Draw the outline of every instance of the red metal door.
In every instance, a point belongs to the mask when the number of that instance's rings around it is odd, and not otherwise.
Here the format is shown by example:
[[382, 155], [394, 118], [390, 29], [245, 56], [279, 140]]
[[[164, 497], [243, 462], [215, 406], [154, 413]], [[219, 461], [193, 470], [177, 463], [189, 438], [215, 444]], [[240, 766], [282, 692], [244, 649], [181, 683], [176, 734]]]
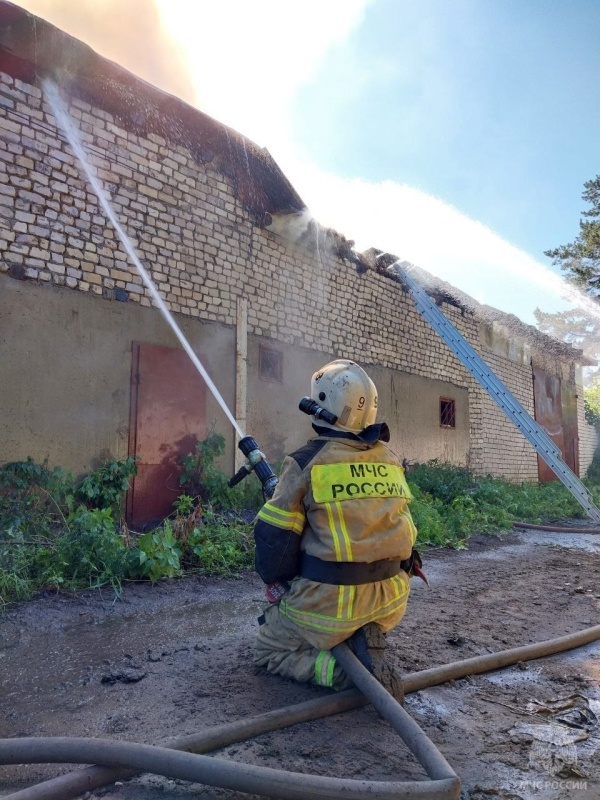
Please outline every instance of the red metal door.
[[564, 459], [566, 463], [575, 474], [579, 477], [579, 442], [578, 429], [577, 396], [576, 392], [573, 388], [563, 384], [561, 390], [561, 398], [563, 418], [564, 450]]
[[[561, 382], [559, 378], [549, 375], [539, 368], [533, 367], [534, 387], [534, 397], [535, 419], [545, 430], [560, 450], [564, 459], [565, 453], [562, 406], [561, 397]], [[555, 473], [538, 454], [538, 477], [540, 482], [557, 480]]]
[[129, 454], [138, 456], [138, 475], [134, 478], [127, 500], [127, 520], [132, 529], [146, 527], [161, 520], [172, 512], [172, 504], [180, 493], [179, 481], [180, 467], [178, 463], [180, 458], [194, 451], [197, 442], [205, 437], [205, 383], [186, 353], [182, 350], [144, 343], [133, 342], [132, 359], [131, 408]]

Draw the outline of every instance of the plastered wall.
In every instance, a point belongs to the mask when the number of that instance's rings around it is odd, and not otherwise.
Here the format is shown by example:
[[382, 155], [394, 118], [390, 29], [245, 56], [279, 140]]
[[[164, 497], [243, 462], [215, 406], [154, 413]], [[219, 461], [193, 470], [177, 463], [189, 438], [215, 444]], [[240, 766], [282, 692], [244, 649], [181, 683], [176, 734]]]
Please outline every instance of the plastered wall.
[[[49, 286], [17, 281], [0, 274], [0, 461], [5, 462], [33, 457], [39, 463], [47, 459], [50, 466], [61, 466], [79, 474], [93, 469], [96, 459], [125, 458], [128, 454], [132, 341], [179, 347], [176, 338], [153, 309], [95, 298], [79, 292], [69, 292]], [[211, 374], [219, 374], [219, 388], [229, 406], [233, 405], [235, 388], [234, 351], [234, 330], [230, 327], [182, 319], [184, 334]], [[222, 424], [223, 414], [208, 391], [206, 397], [206, 426], [217, 425], [227, 437], [229, 453], [233, 453], [233, 429]]]
[[[205, 356], [210, 374], [230, 405], [234, 405], [236, 307], [240, 296], [248, 299], [248, 431], [267, 440], [276, 455], [304, 442], [310, 427], [294, 406], [307, 390], [311, 372], [332, 356], [353, 358], [370, 369], [380, 384], [383, 410], [393, 430], [393, 445], [410, 459], [449, 458], [477, 470], [522, 479], [536, 479], [536, 458], [531, 448], [428, 326], [400, 285], [372, 270], [359, 274], [353, 266], [332, 254], [326, 230], [299, 245], [257, 226], [236, 198], [235, 187], [210, 163], [199, 164], [188, 150], [151, 133], [146, 139], [120, 127], [111, 115], [76, 98], [70, 105], [71, 115], [117, 213], [151, 275], [193, 345]], [[162, 344], [173, 339], [149, 297], [72, 155], [39, 88], [2, 74], [0, 88], [0, 270], [4, 288], [2, 384], [16, 371], [20, 374], [2, 411], [2, 459], [54, 453], [53, 462], [82, 466], [101, 450], [122, 454], [127, 413], [130, 346], [136, 337]], [[445, 302], [441, 309], [476, 348], [529, 411], [534, 409], [530, 367], [493, 352], [481, 339], [478, 320]], [[268, 341], [283, 352], [285, 377], [281, 386], [269, 386], [257, 376], [258, 343]], [[92, 434], [84, 424], [53, 422], [32, 453], [37, 438], [35, 418], [58, 419], [87, 403], [87, 420], [100, 416]], [[440, 396], [457, 395], [457, 430], [441, 430], [433, 412]], [[61, 395], [60, 384], [86, 386], [84, 395]], [[36, 397], [20, 424], [20, 399], [29, 395]], [[232, 431], [216, 408], [214, 420], [232, 440]], [[56, 373], [42, 385], [38, 372], [50, 364]], [[71, 307], [79, 313], [77, 325], [68, 319]], [[214, 324], [220, 336], [208, 333]]]

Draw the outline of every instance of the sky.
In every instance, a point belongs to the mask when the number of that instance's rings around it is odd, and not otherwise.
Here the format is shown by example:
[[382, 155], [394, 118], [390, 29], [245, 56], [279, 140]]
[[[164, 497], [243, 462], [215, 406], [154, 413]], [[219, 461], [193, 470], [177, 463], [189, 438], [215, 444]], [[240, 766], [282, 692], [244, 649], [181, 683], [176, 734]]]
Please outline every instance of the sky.
[[571, 241], [578, 235], [584, 182], [600, 174], [600, 0], [305, 0], [298, 4], [273, 0], [73, 0], [23, 0], [17, 3], [89, 44], [98, 52], [233, 128], [270, 152], [318, 221], [355, 241], [358, 251], [374, 246], [419, 265], [483, 302], [535, 324], [533, 310], [557, 311], [582, 301], [564, 296], [564, 282], [543, 251]]

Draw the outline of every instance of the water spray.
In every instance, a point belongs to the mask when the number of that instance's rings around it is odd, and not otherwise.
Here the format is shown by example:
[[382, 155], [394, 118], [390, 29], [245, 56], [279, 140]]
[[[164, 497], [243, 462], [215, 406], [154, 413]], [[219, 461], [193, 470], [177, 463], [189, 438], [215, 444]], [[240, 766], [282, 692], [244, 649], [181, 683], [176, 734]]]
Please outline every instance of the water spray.
[[430, 298], [424, 288], [411, 274], [416, 267], [397, 261], [386, 269], [389, 275], [405, 284], [415, 303], [417, 309], [467, 370], [487, 392], [491, 399], [497, 404], [569, 491], [592, 520], [600, 524], [600, 509], [595, 505], [591, 493], [562, 459], [562, 453], [543, 427], [536, 422], [497, 376]]
[[112, 224], [126, 252], [140, 275], [156, 306], [162, 314], [215, 398], [240, 438], [238, 447], [249, 460], [228, 483], [233, 487], [254, 470], [262, 484], [264, 497], [271, 497], [277, 484], [278, 480], [253, 437], [244, 434], [220, 393], [174, 319], [164, 300], [158, 291], [148, 272], [143, 265], [131, 241], [118, 219], [107, 194], [91, 166], [79, 136], [66, 109], [57, 87], [53, 82], [46, 80], [43, 84], [43, 89], [54, 114], [98, 199], [107, 217]]

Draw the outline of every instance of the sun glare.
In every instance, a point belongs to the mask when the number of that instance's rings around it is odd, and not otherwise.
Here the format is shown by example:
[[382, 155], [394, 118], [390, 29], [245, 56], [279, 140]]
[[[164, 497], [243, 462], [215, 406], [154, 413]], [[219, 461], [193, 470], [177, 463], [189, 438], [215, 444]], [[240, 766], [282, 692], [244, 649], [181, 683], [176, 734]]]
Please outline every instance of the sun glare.
[[361, 179], [346, 179], [327, 173], [301, 156], [290, 121], [292, 104], [298, 88], [317, 78], [324, 55], [359, 25], [369, 3], [364, 0], [334, 0], [325, 4], [311, 0], [298, 7], [272, 0], [250, 3], [238, 0], [216, 4], [190, 4], [185, 0], [156, 0], [164, 30], [181, 47], [196, 94], [196, 107], [268, 149], [321, 224], [332, 227], [357, 243], [357, 250], [373, 246], [394, 253], [417, 264], [470, 294], [477, 300], [516, 314], [533, 324], [533, 311], [538, 305], [548, 310], [562, 310], [570, 304], [563, 299], [564, 283], [545, 266], [449, 204], [418, 189], [391, 181], [376, 183]]
[[289, 129], [289, 106], [298, 88], [313, 78], [325, 53], [337, 42], [343, 40], [360, 21], [369, 0], [306, 0], [302, 5], [283, 3], [278, 0], [260, 0], [250, 3], [245, 0], [223, 0], [219, 3], [190, 3], [186, 0], [155, 0], [165, 29], [172, 38], [177, 41], [185, 53], [196, 91], [196, 104], [198, 108], [247, 136], [258, 144], [270, 148], [275, 141], [282, 144], [292, 138]]

